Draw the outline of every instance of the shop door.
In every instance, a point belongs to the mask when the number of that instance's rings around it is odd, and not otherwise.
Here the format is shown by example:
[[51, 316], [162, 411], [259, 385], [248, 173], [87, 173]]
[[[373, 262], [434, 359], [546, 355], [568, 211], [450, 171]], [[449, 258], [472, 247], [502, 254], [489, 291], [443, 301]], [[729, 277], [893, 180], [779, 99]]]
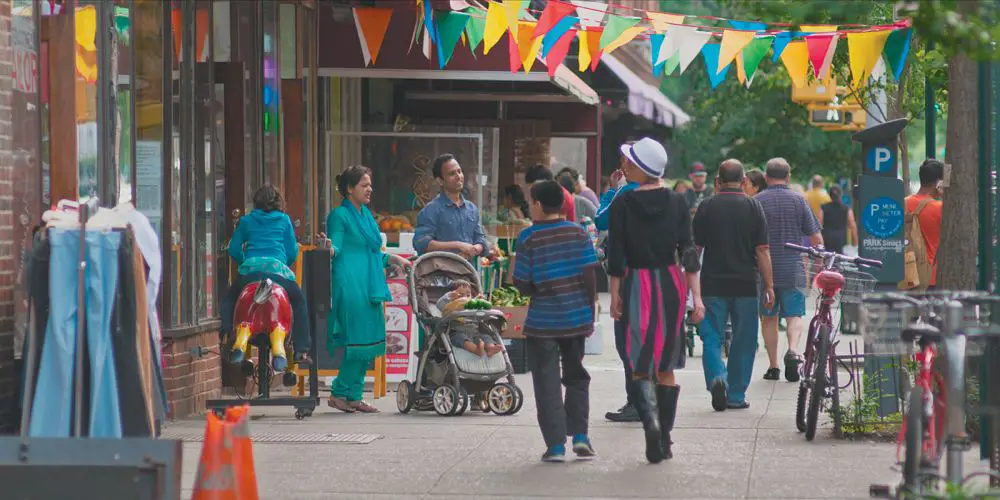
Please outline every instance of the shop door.
[[235, 276], [235, 265], [229, 257], [227, 248], [233, 232], [248, 203], [245, 186], [248, 167], [245, 160], [244, 109], [245, 103], [243, 82], [244, 64], [239, 62], [215, 63], [215, 94], [217, 115], [216, 126], [217, 149], [220, 153], [216, 157], [224, 167], [224, 181], [215, 188], [223, 194], [216, 199], [224, 197], [225, 209], [219, 220], [219, 241], [223, 242], [216, 256], [220, 287], [219, 292], [223, 295], [228, 288], [231, 276]]

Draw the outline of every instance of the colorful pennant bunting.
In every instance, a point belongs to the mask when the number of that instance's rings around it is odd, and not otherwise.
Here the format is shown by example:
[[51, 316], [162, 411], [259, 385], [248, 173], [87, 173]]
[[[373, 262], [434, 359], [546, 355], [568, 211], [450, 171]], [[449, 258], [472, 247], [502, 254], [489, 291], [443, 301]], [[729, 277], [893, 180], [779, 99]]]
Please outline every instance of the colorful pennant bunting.
[[[572, 4], [564, 3], [560, 1], [549, 1], [537, 23], [533, 34], [533, 38], [543, 36], [550, 32], [555, 25], [571, 14], [576, 10]], [[561, 33], [555, 36], [557, 41], [560, 37]]]
[[807, 84], [807, 80], [809, 65], [808, 48], [805, 41], [798, 40], [792, 42], [787, 45], [782, 53], [781, 58], [788, 72], [794, 86], [798, 88], [802, 88]]
[[886, 30], [854, 33], [847, 34], [852, 84], [853, 88], [857, 88], [863, 83], [867, 81], [879, 60], [889, 35], [892, 31]]
[[468, 41], [468, 46], [474, 57], [477, 50], [484, 40], [486, 21], [485, 16], [486, 12], [473, 7], [470, 11], [470, 16], [465, 31], [465, 35]]
[[[531, 70], [536, 60], [540, 50], [542, 42], [542, 38], [533, 38], [534, 30], [536, 23], [529, 21], [520, 21], [518, 29], [518, 43], [515, 51], [526, 73]], [[512, 64], [512, 73], [516, 71]]]
[[600, 48], [606, 52], [610, 52], [607, 48], [612, 46], [616, 47], [621, 45], [620, 40], [629, 34], [627, 33], [642, 20], [636, 17], [629, 17], [614, 15], [609, 15], [599, 44]]
[[684, 15], [671, 14], [648, 11], [646, 13], [646, 17], [650, 19], [654, 29], [658, 33], [664, 33], [670, 25], [681, 24], [686, 20]]
[[519, 29], [520, 25], [519, 21], [521, 12], [525, 6], [527, 0], [503, 0], [503, 5], [508, 28], [511, 35], [515, 40], [519, 40]]
[[602, 36], [602, 28], [589, 28], [578, 32], [577, 36], [579, 41], [578, 70], [582, 72], [590, 68], [593, 72], [596, 68], [602, 53], [600, 49], [600, 40]]
[[835, 25], [801, 25], [800, 28], [801, 32], [806, 33], [825, 33], [836, 32], [839, 26]]
[[547, 56], [544, 55], [549, 77], [553, 77], [558, 67], [565, 60], [573, 40], [576, 36], [576, 30], [566, 31], [548, 50]]
[[668, 31], [667, 38], [674, 37], [672, 46], [677, 47], [677, 51], [679, 55], [679, 66], [680, 74], [683, 74], [696, 57], [702, 52], [702, 48], [709, 40], [712, 36], [712, 32], [703, 32], [692, 26], [674, 26]]
[[671, 75], [679, 68], [680, 64], [680, 52], [676, 52], [664, 62], [664, 75]]
[[786, 31], [777, 33], [773, 45], [773, 49], [772, 63], [778, 62], [783, 52], [789, 43], [793, 40], [796, 35], [796, 32]]
[[444, 68], [450, 61], [454, 53], [455, 48], [465, 30], [467, 24], [469, 20], [469, 15], [460, 12], [453, 11], [449, 12], [440, 12], [436, 23], [438, 28], [439, 42], [438, 44], [440, 57], [439, 62], [439, 67]]
[[659, 33], [652, 33], [650, 37], [651, 58], [653, 77], [660, 77], [664, 68], [665, 62], [658, 62], [660, 57], [660, 51], [666, 35]]
[[892, 71], [894, 78], [898, 81], [905, 66], [906, 59], [910, 49], [913, 32], [909, 27], [908, 29], [896, 30], [891, 32], [886, 41], [883, 53]]
[[747, 83], [752, 82], [753, 77], [760, 64], [770, 48], [774, 38], [770, 36], [756, 38], [745, 48], [737, 59], [743, 61], [743, 68], [747, 79]]
[[805, 38], [810, 60], [814, 70], [814, 74], [816, 78], [822, 80], [828, 72], [831, 63], [836, 50], [839, 34], [835, 33], [811, 34]]
[[543, 36], [542, 43], [542, 56], [546, 58], [550, 49], [557, 41], [562, 39], [563, 35], [571, 30], [578, 22], [578, 18], [570, 16], [566, 16], [557, 23]]
[[366, 66], [376, 63], [392, 14], [392, 8], [354, 7], [353, 12], [356, 27]]
[[709, 69], [721, 73], [726, 66], [727, 68], [737, 55], [754, 39], [755, 33], [752, 31], [747, 31], [725, 30], [723, 34], [722, 41], [720, 45], [717, 64], [717, 68], [714, 67]]
[[489, 2], [484, 33], [484, 46], [483, 53], [487, 55], [504, 34], [507, 28], [507, 18], [502, 4], [495, 2]]
[[715, 68], [719, 65], [721, 48], [721, 44], [704, 44], [701, 51], [704, 58], [712, 90], [716, 89], [727, 76], [730, 65], [726, 64], [721, 71], [715, 71]]
[[571, 2], [577, 9], [577, 16], [580, 20], [580, 26], [583, 28], [600, 27], [609, 7], [607, 3], [601, 1], [585, 0], [571, 0]]
[[768, 25], [765, 23], [759, 22], [737, 21], [731, 20], [727, 22], [729, 22], [730, 26], [736, 30], [745, 31], [752, 31], [757, 32], [766, 30]]

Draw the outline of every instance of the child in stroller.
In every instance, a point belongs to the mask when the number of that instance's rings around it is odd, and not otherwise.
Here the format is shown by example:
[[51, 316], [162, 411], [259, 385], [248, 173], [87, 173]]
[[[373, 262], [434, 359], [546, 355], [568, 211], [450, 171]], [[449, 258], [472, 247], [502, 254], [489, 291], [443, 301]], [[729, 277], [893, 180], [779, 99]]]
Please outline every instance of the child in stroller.
[[[478, 325], [468, 326], [464, 317], [456, 320], [457, 325], [452, 329], [450, 338], [453, 346], [459, 346], [481, 357], [485, 355], [491, 357], [502, 351], [502, 347], [496, 343], [493, 336], [480, 334]], [[452, 282], [450, 291], [444, 294], [437, 302], [437, 307], [444, 316], [463, 309], [472, 297], [472, 283], [462, 279], [457, 279]]]

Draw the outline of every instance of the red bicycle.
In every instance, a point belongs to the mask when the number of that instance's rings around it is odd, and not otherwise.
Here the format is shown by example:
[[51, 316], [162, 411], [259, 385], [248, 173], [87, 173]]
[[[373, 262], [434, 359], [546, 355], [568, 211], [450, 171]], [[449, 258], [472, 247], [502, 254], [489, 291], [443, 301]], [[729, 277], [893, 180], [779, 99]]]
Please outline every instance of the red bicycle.
[[838, 389], [834, 383], [836, 364], [832, 354], [836, 349], [836, 330], [833, 319], [833, 311], [839, 297], [841, 301], [859, 301], [863, 293], [874, 291], [875, 277], [856, 269], [863, 268], [879, 268], [883, 265], [880, 261], [787, 243], [785, 247], [798, 251], [822, 262], [822, 268], [813, 279], [813, 286], [820, 291], [816, 311], [809, 324], [796, 409], [796, 426], [800, 432], [804, 432], [807, 440], [812, 442], [816, 433], [819, 413], [824, 399], [833, 397]]

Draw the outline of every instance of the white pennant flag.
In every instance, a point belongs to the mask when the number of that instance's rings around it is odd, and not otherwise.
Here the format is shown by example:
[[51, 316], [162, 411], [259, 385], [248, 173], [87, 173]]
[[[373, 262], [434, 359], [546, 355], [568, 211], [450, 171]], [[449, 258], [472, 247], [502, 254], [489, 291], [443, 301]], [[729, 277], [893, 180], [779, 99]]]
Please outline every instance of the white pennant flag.
[[604, 18], [608, 9], [608, 4], [600, 1], [586, 0], [571, 0], [572, 4], [577, 7], [577, 15], [581, 27], [584, 28], [601, 26]]
[[357, 31], [362, 51], [366, 66], [370, 65], [371, 61], [371, 56], [366, 39], [364, 31], [358, 18], [357, 10], [352, 9]]
[[886, 73], [886, 66], [883, 57], [879, 53], [876, 64], [871, 74], [870, 81], [874, 83], [878, 82], [883, 79]]
[[661, 43], [660, 49], [655, 65], [662, 64], [677, 52], [677, 46], [673, 42], [676, 37], [672, 33], [673, 26], [667, 28], [663, 39]]
[[673, 46], [679, 54], [680, 60], [679, 74], [683, 74], [684, 72], [700, 53], [703, 47], [709, 40], [712, 36], [712, 32], [705, 32], [699, 31], [697, 27], [687, 26], [673, 26], [668, 31], [667, 38], [673, 38]]
[[829, 75], [833, 60], [839, 40], [839, 34], [835, 34], [832, 38], [827, 51], [825, 55], [820, 69], [818, 78], [822, 81], [826, 79]]

